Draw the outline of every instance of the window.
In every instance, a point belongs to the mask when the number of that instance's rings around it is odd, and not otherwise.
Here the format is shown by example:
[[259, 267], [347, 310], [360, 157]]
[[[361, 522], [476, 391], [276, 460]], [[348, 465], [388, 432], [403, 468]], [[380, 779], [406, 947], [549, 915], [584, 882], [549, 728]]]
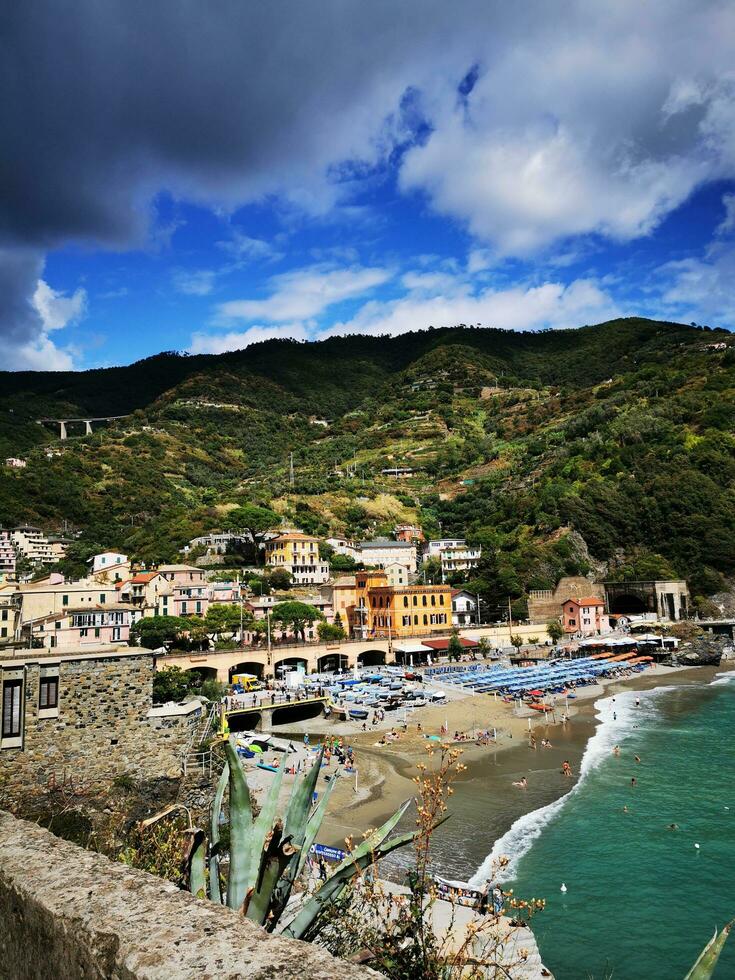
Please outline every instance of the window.
[[423, 614], [423, 625], [428, 625], [428, 619], [427, 614]]
[[431, 596], [431, 605], [434, 606], [436, 605], [436, 597], [433, 593]]
[[1, 629], [0, 627], [0, 637], [4, 638], [7, 637], [7, 629], [6, 627], [2, 627]]
[[100, 636], [100, 628], [98, 627], [97, 626], [94, 630], [94, 636], [95, 638], [99, 638]]
[[69, 604], [69, 596], [67, 595], [63, 595], [62, 598], [62, 605], [64, 605], [65, 606]]
[[576, 624], [576, 620], [574, 619], [570, 619], [569, 621], [569, 625], [571, 626], [575, 626]]
[[79, 630], [80, 639], [81, 638], [87, 637], [88, 633], [88, 629], [87, 628], [83, 628]]
[[424, 594], [422, 597], [422, 604], [425, 608], [427, 605], [427, 601], [428, 603], [427, 596]]
[[99, 596], [99, 600], [100, 604], [104, 604], [106, 601], [106, 594], [102, 592]]
[[8, 619], [8, 613], [7, 609], [3, 609], [2, 612], [2, 621], [7, 621]]
[[52, 676], [40, 678], [39, 691], [39, 709], [58, 708], [58, 677]]
[[19, 738], [21, 734], [22, 706], [22, 679], [8, 679], [3, 684], [2, 711], [2, 738]]
[[54, 627], [56, 630], [61, 629], [61, 625], [62, 625], [61, 621], [55, 621], [54, 626]]
[[407, 608], [409, 605], [408, 595], [403, 597], [403, 602], [404, 608]]
[[413, 606], [417, 606], [418, 602], [418, 598], [415, 594], [413, 597]]
[[444, 605], [444, 595], [442, 594], [440, 594], [439, 599], [439, 603], [440, 605]]
[[414, 625], [418, 625], [418, 616], [416, 615], [414, 615]]

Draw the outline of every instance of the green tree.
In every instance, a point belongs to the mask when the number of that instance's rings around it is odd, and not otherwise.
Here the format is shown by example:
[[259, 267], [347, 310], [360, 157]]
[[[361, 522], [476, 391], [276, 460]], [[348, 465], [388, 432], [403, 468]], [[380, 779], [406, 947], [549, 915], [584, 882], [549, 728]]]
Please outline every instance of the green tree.
[[133, 625], [130, 630], [130, 645], [139, 645], [152, 649], [157, 649], [171, 643], [181, 638], [183, 634], [189, 630], [190, 626], [189, 622], [181, 617], [169, 616], [156, 616], [152, 617], [144, 617]]
[[[241, 622], [241, 611], [239, 605], [221, 604], [217, 603], [209, 606], [204, 619], [204, 626], [211, 639], [215, 640], [225, 633], [234, 633], [239, 631]], [[244, 626], [248, 626], [253, 616], [249, 613], [244, 613], [242, 619]]]
[[319, 639], [323, 641], [328, 641], [332, 640], [337, 641], [345, 639], [346, 634], [341, 624], [336, 622], [332, 624], [323, 621], [318, 623], [317, 632]]
[[191, 686], [191, 679], [186, 672], [176, 665], [162, 669], [156, 672], [153, 679], [153, 702], [158, 705], [171, 701], [181, 701], [189, 691]]
[[307, 626], [312, 626], [315, 622], [324, 620], [323, 614], [315, 607], [309, 604], [297, 601], [287, 601], [275, 604], [271, 613], [271, 622], [278, 623], [305, 641], [306, 637], [305, 632]]
[[554, 620], [549, 622], [546, 627], [548, 635], [555, 644], [562, 638], [564, 632], [562, 626], [558, 621]]
[[519, 650], [523, 644], [523, 639], [520, 635], [516, 634], [511, 636], [510, 640], [511, 644]]
[[290, 572], [283, 568], [274, 568], [269, 575], [269, 582], [272, 589], [281, 590], [290, 588], [292, 577]]
[[464, 649], [460, 641], [459, 632], [457, 629], [453, 629], [449, 641], [447, 650], [449, 661], [459, 661]]
[[421, 568], [421, 577], [425, 580], [427, 584], [441, 584], [442, 580], [441, 565], [441, 559], [437, 556], [432, 556], [425, 560]]

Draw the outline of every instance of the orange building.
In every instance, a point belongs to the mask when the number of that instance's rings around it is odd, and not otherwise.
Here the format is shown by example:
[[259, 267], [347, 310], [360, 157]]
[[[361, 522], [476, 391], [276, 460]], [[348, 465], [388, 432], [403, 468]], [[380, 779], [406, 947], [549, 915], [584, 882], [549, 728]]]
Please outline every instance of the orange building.
[[389, 586], [384, 572], [376, 570], [356, 573], [356, 603], [351, 621], [353, 632], [364, 637], [373, 636], [388, 636], [399, 638], [445, 632], [450, 628], [452, 620], [451, 586], [441, 585]]

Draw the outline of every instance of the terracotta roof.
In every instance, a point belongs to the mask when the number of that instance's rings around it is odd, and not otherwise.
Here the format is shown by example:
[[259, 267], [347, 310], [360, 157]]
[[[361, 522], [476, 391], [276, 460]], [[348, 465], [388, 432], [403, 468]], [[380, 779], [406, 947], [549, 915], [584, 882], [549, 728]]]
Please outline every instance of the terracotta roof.
[[598, 597], [587, 597], [579, 598], [571, 597], [564, 601], [566, 602], [572, 602], [581, 605], [604, 605], [604, 601]]
[[[422, 639], [421, 642], [424, 646], [437, 650], [447, 650], [449, 645], [449, 639], [428, 640]], [[475, 648], [480, 644], [476, 641], [473, 641], [463, 637], [458, 637], [460, 644], [463, 648]]]
[[272, 539], [267, 544], [277, 541], [294, 540], [319, 541], [315, 536], [309, 535], [299, 532], [285, 532]]
[[134, 584], [146, 584], [159, 574], [156, 570], [155, 572], [151, 572], [137, 573], [129, 580]]

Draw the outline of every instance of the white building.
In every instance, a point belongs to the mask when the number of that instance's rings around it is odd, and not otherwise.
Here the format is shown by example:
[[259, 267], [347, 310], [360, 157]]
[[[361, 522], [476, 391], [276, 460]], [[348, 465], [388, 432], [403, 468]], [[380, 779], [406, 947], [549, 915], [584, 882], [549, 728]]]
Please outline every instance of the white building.
[[108, 552], [104, 552], [93, 556], [86, 562], [91, 566], [90, 571], [93, 576], [111, 579], [121, 579], [129, 574], [130, 570], [130, 562], [128, 556], [120, 553]]
[[5, 458], [5, 463], [6, 467], [13, 468], [25, 468], [27, 465], [27, 461], [24, 459], [12, 457]]
[[467, 572], [477, 567], [482, 553], [481, 548], [468, 546], [464, 538], [448, 538], [430, 541], [427, 546], [425, 556], [430, 558], [437, 557], [441, 561], [442, 580], [452, 575]]
[[15, 574], [16, 556], [15, 549], [12, 541], [10, 531], [0, 529], [0, 581], [7, 577], [11, 577]]
[[478, 620], [477, 613], [477, 607], [478, 601], [475, 595], [465, 590], [452, 590], [452, 624], [457, 627], [477, 624]]
[[247, 538], [244, 535], [232, 532], [212, 532], [212, 533], [193, 538], [183, 550], [186, 552], [196, 548], [204, 548], [207, 554], [223, 555], [227, 553], [228, 547], [249, 543]]
[[400, 564], [407, 568], [410, 573], [415, 573], [417, 568], [417, 548], [415, 542], [397, 541], [385, 538], [380, 538], [375, 540], [360, 543], [357, 550], [358, 560], [368, 567], [385, 568], [389, 565]]
[[21, 556], [33, 564], [54, 564], [59, 560], [56, 551], [47, 537], [39, 528], [28, 525], [13, 529], [10, 533], [11, 540], [16, 552], [16, 557]]

